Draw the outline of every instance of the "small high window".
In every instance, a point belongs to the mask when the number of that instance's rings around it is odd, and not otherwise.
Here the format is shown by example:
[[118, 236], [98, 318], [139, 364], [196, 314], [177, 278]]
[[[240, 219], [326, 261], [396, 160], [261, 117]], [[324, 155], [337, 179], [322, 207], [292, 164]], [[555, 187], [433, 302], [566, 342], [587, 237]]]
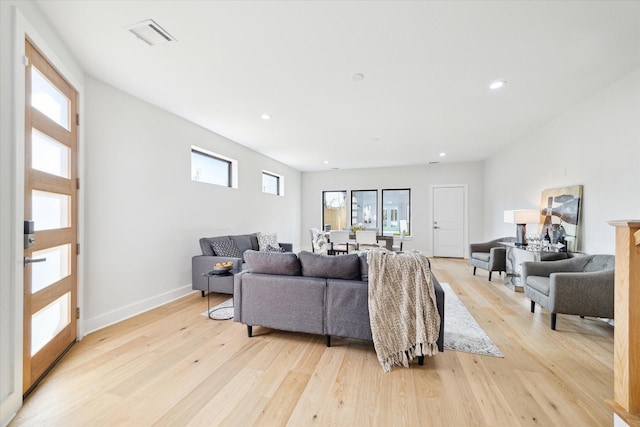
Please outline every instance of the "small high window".
[[217, 185], [236, 188], [234, 177], [237, 166], [237, 161], [222, 156], [197, 147], [191, 147], [191, 175], [192, 181], [202, 182]]
[[279, 175], [270, 172], [264, 171], [262, 173], [262, 192], [264, 193], [276, 195], [283, 195], [283, 177]]

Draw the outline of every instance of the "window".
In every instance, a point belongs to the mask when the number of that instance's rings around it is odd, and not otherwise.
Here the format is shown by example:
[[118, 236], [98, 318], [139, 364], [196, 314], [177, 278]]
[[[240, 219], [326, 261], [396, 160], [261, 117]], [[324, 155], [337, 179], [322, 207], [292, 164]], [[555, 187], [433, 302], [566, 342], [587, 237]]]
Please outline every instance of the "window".
[[264, 193], [276, 195], [284, 195], [284, 179], [282, 176], [266, 171], [262, 171], [262, 192]]
[[361, 226], [367, 229], [377, 230], [377, 190], [360, 190], [356, 191], [352, 191], [351, 224], [353, 226]]
[[341, 230], [347, 226], [347, 209], [346, 205], [347, 193], [346, 191], [323, 191], [323, 223], [325, 231], [329, 226], [329, 230]]
[[383, 234], [392, 235], [400, 235], [401, 232], [405, 232], [405, 234], [410, 234], [410, 189], [389, 189], [387, 190], [382, 190], [382, 210]]
[[191, 146], [191, 177], [192, 181], [202, 182], [217, 185], [237, 188], [236, 184], [237, 180], [236, 175], [237, 161], [222, 156], [197, 147]]

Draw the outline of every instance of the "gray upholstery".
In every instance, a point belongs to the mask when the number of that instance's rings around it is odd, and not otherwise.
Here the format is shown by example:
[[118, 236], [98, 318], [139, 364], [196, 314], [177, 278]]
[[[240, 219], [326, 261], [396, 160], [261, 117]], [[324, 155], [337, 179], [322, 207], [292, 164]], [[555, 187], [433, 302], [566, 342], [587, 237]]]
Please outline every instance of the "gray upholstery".
[[531, 311], [534, 312], [535, 302], [548, 310], [552, 315], [551, 320], [551, 328], [555, 330], [556, 313], [608, 318], [614, 318], [614, 281], [615, 259], [614, 255], [584, 255], [556, 261], [532, 262], [526, 262], [522, 264], [522, 276], [525, 294], [531, 301]]
[[[368, 340], [372, 340], [369, 317], [366, 255], [357, 256], [356, 254], [322, 258], [329, 260], [344, 259], [354, 261], [359, 275], [353, 280], [326, 278], [326, 272], [322, 273], [322, 277], [258, 274], [247, 271], [234, 275], [234, 320], [249, 326], [263, 326], [275, 329], [320, 334], [331, 336]], [[431, 275], [435, 289], [437, 306], [441, 319], [440, 333], [437, 343], [439, 351], [444, 351], [444, 292], [433, 272]], [[312, 259], [308, 255], [321, 256], [308, 252], [300, 252], [300, 257], [303, 273], [305, 269], [305, 258]], [[247, 253], [249, 264], [253, 254]]]
[[350, 254], [330, 257], [321, 255], [306, 251], [301, 251], [298, 255], [302, 269], [302, 275], [314, 277], [341, 279], [349, 280], [360, 279], [361, 273], [360, 261], [357, 254]]
[[506, 270], [506, 247], [497, 243], [504, 241], [512, 242], [515, 241], [515, 237], [504, 237], [481, 243], [474, 243], [470, 244], [469, 252], [470, 256], [470, 264], [474, 267], [473, 274], [475, 274], [477, 267], [489, 271], [488, 280], [491, 281], [492, 272], [495, 271], [502, 272]]
[[300, 276], [302, 274], [300, 261], [295, 253], [264, 252], [249, 250], [244, 253], [246, 266], [246, 270], [251, 273]]
[[[192, 257], [192, 290], [200, 290], [204, 294], [207, 289], [208, 279], [204, 274], [210, 272], [214, 267], [216, 263], [230, 261], [234, 262], [233, 271], [241, 271], [243, 268], [243, 259], [224, 257], [215, 255], [211, 243], [213, 241], [233, 241], [241, 252], [242, 256], [248, 250], [259, 250], [258, 246], [257, 233], [242, 235], [222, 236], [203, 238], [198, 240], [203, 254]], [[212, 292], [231, 294], [233, 293], [233, 278], [229, 276], [229, 279], [216, 279], [210, 288]], [[288, 243], [278, 243], [287, 252], [292, 252], [293, 248], [292, 244]]]

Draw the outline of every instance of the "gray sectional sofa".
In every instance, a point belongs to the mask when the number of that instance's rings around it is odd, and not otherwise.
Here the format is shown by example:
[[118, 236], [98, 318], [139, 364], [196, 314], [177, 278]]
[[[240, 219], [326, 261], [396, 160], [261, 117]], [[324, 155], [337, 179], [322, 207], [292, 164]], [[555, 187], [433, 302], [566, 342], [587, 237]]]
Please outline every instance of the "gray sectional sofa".
[[[192, 290], [201, 290], [203, 298], [207, 289], [207, 278], [204, 274], [210, 272], [214, 267], [216, 263], [231, 261], [234, 262], [233, 271], [240, 271], [243, 269], [244, 253], [248, 250], [259, 251], [258, 233], [252, 233], [241, 235], [231, 235], [203, 238], [199, 240], [200, 246], [202, 251], [202, 255], [192, 257]], [[240, 257], [224, 256], [216, 253], [214, 248], [215, 242], [220, 242], [224, 243], [233, 242], [238, 249]], [[217, 280], [212, 285], [209, 291], [221, 293], [233, 294], [233, 279], [230, 275], [229, 280]], [[287, 252], [292, 252], [292, 244], [288, 243], [278, 243]]]
[[[253, 326], [262, 326], [282, 330], [322, 335], [326, 336], [328, 347], [331, 343], [331, 337], [355, 338], [372, 341], [368, 304], [368, 267], [365, 254], [353, 254], [328, 257], [305, 251], [296, 254], [247, 251], [244, 256], [247, 268], [242, 273], [234, 275], [234, 320], [247, 325], [248, 336], [253, 336]], [[441, 317], [440, 333], [437, 343], [439, 351], [444, 351], [444, 293], [436, 277], [431, 274], [435, 289], [438, 311]]]

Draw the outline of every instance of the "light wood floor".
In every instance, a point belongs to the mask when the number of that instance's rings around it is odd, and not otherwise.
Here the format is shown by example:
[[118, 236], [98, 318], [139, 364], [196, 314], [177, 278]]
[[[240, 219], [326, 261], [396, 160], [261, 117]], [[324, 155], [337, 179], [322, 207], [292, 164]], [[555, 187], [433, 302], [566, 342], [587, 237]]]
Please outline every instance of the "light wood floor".
[[[247, 338], [245, 326], [232, 321], [213, 321], [199, 314], [206, 310], [206, 301], [198, 293], [97, 332], [79, 341], [29, 398], [11, 425], [96, 426], [242, 426], [246, 425], [293, 426], [612, 426], [613, 414], [603, 401], [613, 397], [613, 327], [599, 320], [559, 315], [557, 331], [550, 331], [547, 311], [530, 313], [528, 300], [507, 288], [497, 273], [490, 283], [484, 270], [473, 276], [466, 260], [432, 259], [432, 267], [440, 281], [449, 283], [504, 355], [504, 359], [449, 351], [427, 359], [422, 367], [414, 363], [410, 369], [396, 368], [385, 374], [378, 363], [371, 343], [335, 338], [331, 348], [325, 348], [324, 337], [254, 328], [255, 338]], [[214, 295], [215, 303], [228, 299], [227, 295]]]

